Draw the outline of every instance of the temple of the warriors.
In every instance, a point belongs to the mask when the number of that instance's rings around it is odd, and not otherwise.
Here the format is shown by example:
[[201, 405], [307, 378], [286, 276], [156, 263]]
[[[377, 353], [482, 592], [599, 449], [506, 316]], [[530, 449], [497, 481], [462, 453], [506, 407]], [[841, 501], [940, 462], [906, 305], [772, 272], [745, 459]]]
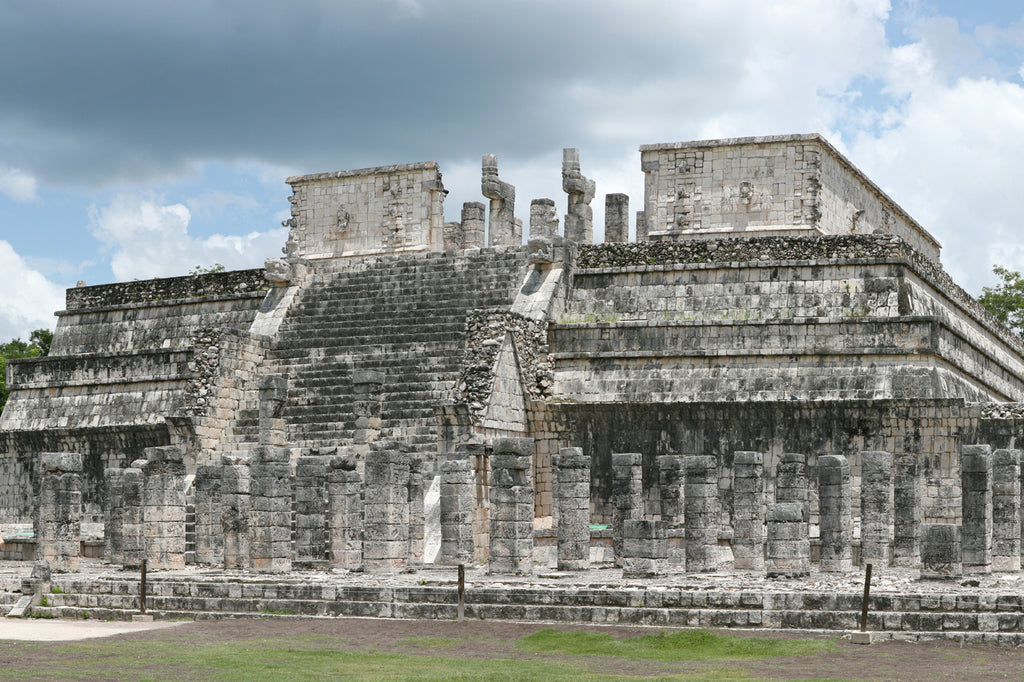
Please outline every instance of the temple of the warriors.
[[[0, 417], [0, 522], [32, 528], [31, 538], [8, 538], [5, 557], [46, 559], [53, 570], [73, 573], [90, 556], [109, 568], [184, 570], [194, 566], [246, 573], [325, 572], [342, 594], [346, 578], [464, 564], [493, 575], [569, 574], [604, 567], [625, 577], [666, 578], [724, 572], [780, 580], [893, 568], [926, 580], [1020, 572], [1022, 551], [1020, 438], [1024, 433], [1024, 344], [945, 274], [938, 241], [821, 136], [794, 135], [645, 145], [639, 149], [645, 196], [604, 193], [604, 239], [596, 243], [592, 205], [600, 196], [577, 149], [563, 150], [563, 197], [516, 201], [514, 178], [503, 177], [493, 154], [482, 157], [481, 200], [444, 213], [445, 186], [434, 162], [291, 177], [289, 234], [281, 254], [259, 269], [71, 288], [58, 320], [50, 356], [7, 363], [8, 404]], [[786, 612], [763, 601], [728, 606], [747, 625], [810, 626], [752, 612]], [[502, 616], [597, 619], [573, 600], [574, 617], [527, 610]], [[995, 631], [1024, 632], [1024, 607], [1017, 596], [1014, 624], [998, 622]], [[85, 528], [97, 528], [102, 541], [87, 543]], [[424, 615], [393, 606], [384, 615]]]

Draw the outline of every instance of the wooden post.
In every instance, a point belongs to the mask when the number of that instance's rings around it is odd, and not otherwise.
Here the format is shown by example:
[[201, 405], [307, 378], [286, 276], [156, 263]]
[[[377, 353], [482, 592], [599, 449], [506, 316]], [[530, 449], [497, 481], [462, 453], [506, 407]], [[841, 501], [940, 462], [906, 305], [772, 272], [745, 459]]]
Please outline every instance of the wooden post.
[[146, 578], [147, 562], [144, 557], [141, 561], [140, 599], [140, 614], [146, 614]]
[[464, 619], [465, 594], [465, 568], [464, 564], [458, 564], [458, 596], [457, 617], [457, 621], [461, 623]]
[[860, 632], [866, 632], [870, 586], [872, 570], [872, 563], [867, 563], [866, 567], [864, 588], [862, 606], [862, 610], [860, 626]]

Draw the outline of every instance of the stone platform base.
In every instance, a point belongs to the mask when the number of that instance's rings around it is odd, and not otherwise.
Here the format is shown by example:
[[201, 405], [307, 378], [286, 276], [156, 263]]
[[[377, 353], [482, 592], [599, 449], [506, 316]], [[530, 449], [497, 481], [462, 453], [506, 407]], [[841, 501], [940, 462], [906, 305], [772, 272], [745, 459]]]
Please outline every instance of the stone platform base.
[[[623, 579], [621, 569], [602, 568], [576, 573], [542, 571], [526, 577], [486, 575], [483, 568], [466, 566], [465, 618], [472, 619], [750, 629], [785, 629], [848, 632], [860, 629], [862, 574], [812, 574], [809, 578], [772, 580], [739, 572], [676, 574], [640, 580]], [[288, 617], [359, 617], [453, 619], [457, 616], [457, 568], [426, 566], [414, 572], [392, 576], [376, 576], [363, 573], [298, 571], [285, 575], [262, 575], [250, 572], [203, 569], [147, 572], [147, 613], [158, 620], [175, 618]], [[961, 641], [1024, 644], [1024, 602], [1021, 595], [1021, 574], [978, 576], [979, 586], [919, 581], [913, 569], [880, 569], [873, 577], [867, 629], [875, 640], [895, 638], [948, 638]], [[127, 620], [138, 613], [139, 573], [116, 570], [85, 559], [82, 572], [53, 575], [48, 607], [31, 607], [56, 616]], [[17, 601], [25, 566], [10, 562], [0, 565], [0, 602], [10, 605]]]

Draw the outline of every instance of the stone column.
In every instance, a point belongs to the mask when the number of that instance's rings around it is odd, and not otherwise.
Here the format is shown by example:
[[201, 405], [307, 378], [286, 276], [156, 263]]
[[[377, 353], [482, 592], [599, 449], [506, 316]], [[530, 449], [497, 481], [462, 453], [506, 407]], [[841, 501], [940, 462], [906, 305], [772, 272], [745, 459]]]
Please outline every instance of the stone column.
[[553, 471], [555, 475], [554, 499], [558, 517], [557, 536], [557, 564], [559, 570], [585, 570], [589, 568], [590, 548], [590, 458], [584, 454], [580, 447], [561, 448], [559, 454], [553, 456]]
[[627, 519], [638, 519], [643, 517], [642, 478], [642, 455], [638, 453], [612, 453], [612, 502], [613, 550], [616, 565], [621, 566], [622, 536], [623, 522]]
[[609, 243], [623, 243], [628, 242], [629, 204], [629, 197], [625, 194], [618, 193], [605, 195], [605, 231], [604, 242]]
[[482, 194], [490, 200], [489, 223], [489, 246], [514, 246], [515, 224], [514, 210], [515, 196], [515, 188], [512, 184], [499, 180], [497, 157], [492, 154], [485, 154], [482, 159], [482, 166], [481, 189]]
[[765, 521], [764, 508], [765, 503], [764, 482], [764, 456], [761, 452], [739, 451], [734, 453], [733, 466], [733, 543], [734, 565], [737, 570], [763, 571], [765, 567], [764, 560], [764, 525]]
[[104, 492], [103, 497], [104, 519], [104, 562], [114, 564], [123, 564], [124, 516], [124, 470], [119, 468], [107, 468], [104, 472]]
[[396, 442], [385, 441], [372, 444], [365, 463], [364, 506], [365, 519], [363, 548], [364, 564], [368, 571], [379, 573], [397, 573], [407, 568], [409, 553], [409, 499], [408, 494], [410, 453]]
[[790, 501], [769, 504], [767, 510], [767, 548], [766, 573], [768, 578], [783, 577], [802, 577], [810, 574], [810, 549], [806, 516], [806, 508], [803, 503]]
[[962, 529], [960, 525], [944, 524], [921, 524], [921, 579], [944, 580], [953, 580], [961, 578], [963, 573], [961, 535]]
[[142, 467], [147, 461], [143, 459], [132, 461], [131, 466], [123, 470], [122, 480], [123, 484], [123, 496], [122, 500], [123, 518], [122, 558], [124, 569], [134, 569], [139, 567], [145, 554], [144, 498], [145, 480]]
[[357, 370], [352, 372], [353, 398], [353, 411], [355, 418], [355, 430], [353, 434], [353, 441], [358, 444], [364, 444], [374, 442], [380, 433], [384, 382], [386, 377], [384, 372], [373, 370]]
[[563, 148], [562, 179], [563, 190], [568, 194], [568, 211], [565, 217], [565, 238], [580, 244], [589, 244], [593, 242], [593, 211], [589, 205], [595, 196], [596, 186], [594, 181], [583, 176], [580, 169], [579, 152], [574, 148]]
[[327, 551], [327, 457], [320, 455], [310, 455], [297, 458], [294, 482], [295, 561], [307, 565], [316, 566], [324, 563]]
[[993, 529], [992, 566], [994, 571], [1016, 572], [1021, 569], [1021, 503], [1020, 450], [999, 449], [992, 454], [992, 483]]
[[962, 534], [961, 536], [963, 568], [968, 573], [989, 573], [992, 568], [992, 472], [991, 449], [989, 445], [964, 445], [961, 454]]
[[530, 214], [529, 239], [554, 237], [558, 235], [558, 227], [559, 221], [557, 215], [554, 200], [543, 198], [531, 201]]
[[664, 573], [667, 559], [667, 545], [663, 521], [644, 519], [626, 519], [623, 524], [623, 576], [630, 578], [653, 577]]
[[879, 451], [861, 451], [861, 557], [860, 562], [863, 567], [870, 563], [877, 567], [889, 566], [889, 542], [890, 526], [893, 518], [890, 494], [892, 479], [892, 457], [890, 453]]
[[685, 547], [686, 571], [691, 572], [713, 572], [717, 570], [718, 548], [718, 485], [717, 460], [715, 456], [689, 455], [684, 458], [685, 474], [684, 497]]
[[851, 484], [850, 465], [845, 457], [837, 455], [820, 455], [818, 461], [819, 517], [820, 557], [820, 570], [824, 572], [843, 572], [852, 570], [851, 523]]
[[[682, 458], [677, 455], [662, 455], [657, 458], [659, 473], [660, 514], [666, 536], [683, 532], [685, 515], [684, 504], [684, 478]], [[685, 566], [685, 543], [683, 539], [676, 537], [676, 542], [668, 544], [668, 565]]]
[[185, 565], [185, 523], [186, 517], [185, 482], [185, 448], [181, 446], [162, 446], [145, 448], [146, 462], [143, 466], [144, 478], [144, 510], [143, 515], [145, 530], [147, 568], [152, 569], [183, 569]]
[[920, 561], [921, 484], [916, 453], [903, 453], [897, 456], [893, 485], [893, 566], [918, 566]]
[[253, 570], [264, 573], [279, 573], [292, 571], [291, 523], [292, 519], [290, 454], [288, 448], [269, 445], [259, 445], [252, 448], [250, 463], [250, 502], [251, 506], [250, 521], [250, 557]]
[[775, 502], [799, 502], [808, 510], [808, 492], [809, 484], [806, 472], [806, 455], [798, 453], [785, 453], [780, 456], [776, 469], [775, 494]]
[[464, 243], [463, 225], [460, 222], [450, 221], [443, 224], [443, 248], [446, 252], [455, 251], [460, 251], [465, 248]]
[[248, 461], [242, 458], [224, 455], [221, 460], [221, 525], [223, 536], [223, 557], [225, 569], [247, 569], [251, 567], [250, 539], [251, 490], [251, 474]]
[[636, 214], [636, 242], [643, 242], [648, 241], [648, 230], [645, 213], [644, 211], [638, 211]]
[[424, 502], [425, 490], [424, 486], [423, 461], [417, 457], [411, 457], [408, 493], [409, 497], [409, 560], [410, 564], [422, 565], [424, 556], [425, 518]]
[[464, 202], [461, 213], [463, 244], [463, 248], [482, 248], [486, 246], [485, 231], [485, 216], [486, 206], [480, 202]]
[[197, 465], [193, 484], [195, 513], [195, 561], [199, 564], [220, 566], [223, 562], [223, 540], [221, 498], [221, 486], [222, 482], [220, 465]]
[[69, 572], [78, 570], [81, 541], [82, 485], [83, 456], [78, 453], [41, 453], [37, 464], [42, 468], [36, 512], [34, 516], [34, 533], [36, 541], [36, 559], [47, 561], [52, 571]]
[[283, 412], [287, 397], [287, 376], [278, 374], [271, 374], [260, 377], [259, 386], [259, 409], [258, 432], [259, 444], [264, 445], [282, 446], [286, 445], [285, 434], [285, 422], [283, 418]]
[[473, 493], [474, 478], [472, 464], [466, 449], [459, 449], [454, 453], [450, 453], [441, 463], [440, 500], [441, 544], [438, 563], [446, 565], [470, 564], [474, 559], [473, 516], [474, 512]]
[[363, 566], [363, 546], [362, 531], [363, 525], [362, 480], [356, 468], [355, 457], [337, 455], [329, 459], [327, 491], [329, 522], [329, 544], [331, 564], [337, 568], [352, 570]]
[[493, 451], [490, 457], [491, 479], [489, 488], [490, 518], [489, 570], [493, 573], [531, 574], [533, 569], [533, 539], [534, 497], [531, 477], [534, 440], [530, 438], [499, 438], [494, 441]]

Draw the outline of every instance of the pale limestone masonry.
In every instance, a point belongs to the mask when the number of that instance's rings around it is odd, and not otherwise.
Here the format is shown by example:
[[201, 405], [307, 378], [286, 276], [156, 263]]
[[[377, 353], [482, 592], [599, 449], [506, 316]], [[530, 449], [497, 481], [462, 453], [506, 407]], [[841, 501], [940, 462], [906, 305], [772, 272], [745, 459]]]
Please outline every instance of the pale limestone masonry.
[[474, 513], [473, 485], [474, 479], [472, 462], [468, 452], [463, 448], [446, 456], [441, 462], [440, 501], [441, 544], [438, 561], [443, 564], [457, 565], [471, 563], [474, 557], [473, 519]]
[[286, 251], [288, 256], [310, 260], [325, 259], [340, 256], [443, 250], [443, 186], [439, 169], [434, 162], [289, 177], [286, 182], [292, 186], [291, 217], [283, 223], [290, 229]]
[[850, 465], [846, 458], [840, 455], [823, 455], [818, 457], [818, 483], [820, 510], [819, 532], [820, 554], [819, 569], [824, 572], [843, 572], [852, 570], [851, 524], [851, 488]]
[[755, 232], [796, 235], [811, 232], [821, 234], [871, 234], [878, 231], [899, 236], [931, 260], [939, 261], [939, 243], [819, 135], [797, 135], [649, 145], [641, 146], [641, 161], [645, 176], [645, 215], [650, 240], [732, 235]]
[[955, 580], [963, 577], [964, 569], [962, 558], [962, 527], [958, 524], [922, 524], [921, 533], [921, 580]]
[[621, 565], [623, 525], [627, 519], [640, 519], [644, 517], [643, 496], [642, 457], [641, 453], [613, 453], [611, 457], [613, 484], [612, 494], [613, 502], [612, 518], [613, 536], [613, 549], [616, 565]]
[[494, 443], [490, 461], [491, 470], [490, 493], [490, 541], [488, 566], [491, 573], [529, 574], [533, 572], [533, 536], [534, 498], [531, 473], [534, 441], [528, 438], [499, 438]]
[[[563, 199], [531, 202], [529, 245], [514, 214], [514, 178], [499, 179], [496, 157], [483, 159], [480, 189], [490, 204], [467, 202], [458, 222], [444, 222], [440, 169], [429, 163], [292, 177], [292, 216], [283, 258], [269, 259], [263, 269], [69, 289], [50, 357], [8, 363], [10, 399], [0, 421], [0, 522], [25, 523], [36, 513], [43, 452], [81, 452], [81, 522], [105, 520], [108, 561], [133, 568], [155, 549], [178, 562], [178, 536], [194, 532], [195, 546], [183, 559], [233, 570], [287, 571], [296, 563], [323, 569], [398, 573], [429, 559], [424, 492], [439, 473], [441, 558], [504, 574], [532, 572], [535, 559], [552, 567], [629, 561], [633, 575], [726, 569], [801, 576], [811, 569], [811, 543], [822, 557], [814, 568], [848, 570], [849, 529], [862, 562], [922, 566], [921, 524], [962, 524], [965, 568], [1017, 571], [1020, 563], [1020, 470], [1001, 454], [982, 472], [968, 442], [1003, 454], [1024, 436], [1024, 345], [942, 271], [937, 242], [820, 138], [815, 135], [654, 145], [640, 152], [647, 187], [633, 242], [628, 242], [628, 196], [606, 195], [605, 244], [592, 244], [594, 183], [581, 173], [578, 150], [563, 150]], [[152, 465], [137, 459], [154, 446], [184, 453], [161, 490]], [[174, 527], [187, 489], [196, 515], [190, 530], [156, 534], [156, 526]], [[559, 457], [568, 447], [587, 453], [588, 474]], [[699, 465], [681, 474], [679, 465], [693, 453]], [[555, 217], [565, 209], [564, 237]]]
[[164, 446], [145, 449], [146, 461], [142, 468], [144, 476], [143, 516], [147, 565], [155, 570], [185, 568], [185, 525], [186, 515], [185, 492], [185, 449], [179, 446]]
[[993, 527], [992, 566], [994, 571], [1007, 572], [1018, 572], [1021, 568], [1021, 484], [1020, 451], [1015, 449], [998, 449], [992, 455], [992, 509]]
[[78, 453], [43, 453], [41, 457], [42, 474], [39, 486], [38, 510], [34, 525], [35, 536], [37, 543], [37, 558], [48, 562], [52, 570], [62, 572], [78, 570], [81, 538], [82, 476], [82, 456]]
[[686, 455], [684, 459], [684, 484], [685, 564], [687, 572], [715, 572], [718, 566], [718, 486], [717, 461], [715, 457], [703, 455]]
[[734, 453], [733, 468], [733, 551], [735, 568], [752, 571], [764, 571], [764, 507], [765, 503], [764, 476], [764, 454], [759, 452], [741, 451]]
[[861, 500], [860, 546], [861, 566], [870, 563], [879, 568], [889, 565], [890, 528], [893, 520], [891, 492], [892, 488], [892, 457], [890, 453], [874, 451], [865, 451], [860, 453], [861, 465]]
[[251, 494], [251, 473], [249, 463], [246, 459], [224, 455], [222, 459], [221, 482], [221, 514], [223, 538], [223, 557], [225, 569], [247, 569], [251, 567], [250, 538]]
[[362, 479], [356, 468], [355, 458], [349, 456], [337, 455], [330, 458], [328, 473], [328, 500], [330, 539], [330, 559], [332, 566], [342, 569], [357, 569], [363, 566], [363, 526]]
[[590, 458], [579, 448], [563, 448], [553, 458], [553, 468], [555, 473], [554, 490], [557, 512], [557, 565], [559, 570], [586, 570], [590, 564]]
[[222, 567], [224, 560], [224, 536], [222, 518], [221, 494], [222, 480], [222, 464], [197, 465], [193, 482], [193, 495], [195, 514], [195, 563]]

